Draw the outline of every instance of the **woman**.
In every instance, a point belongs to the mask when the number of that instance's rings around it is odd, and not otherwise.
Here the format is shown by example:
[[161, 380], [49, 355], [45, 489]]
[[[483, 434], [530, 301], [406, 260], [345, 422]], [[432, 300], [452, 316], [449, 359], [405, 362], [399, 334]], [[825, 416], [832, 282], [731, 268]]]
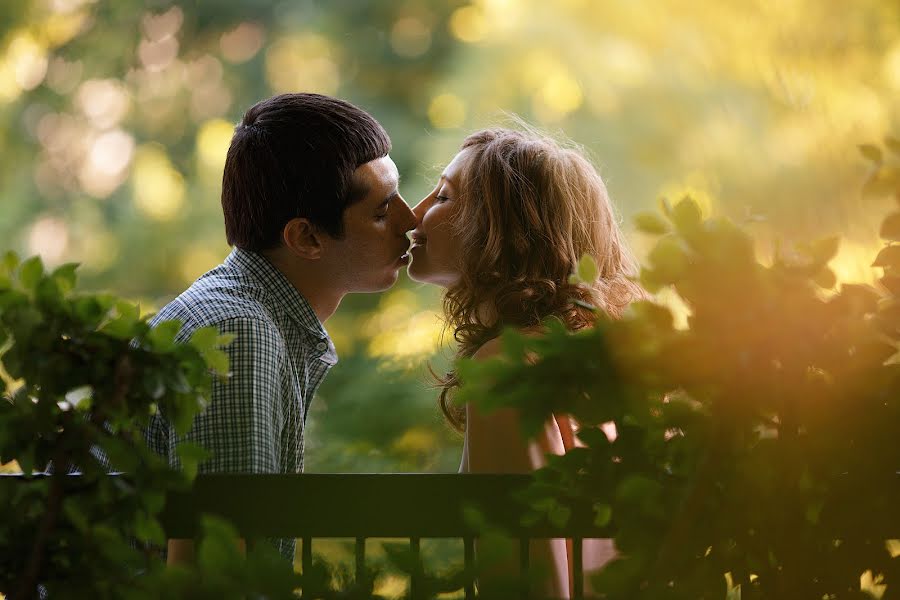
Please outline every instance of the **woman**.
[[[470, 135], [442, 174], [436, 188], [413, 209], [419, 223], [413, 233], [409, 273], [412, 279], [446, 287], [442, 309], [458, 343], [457, 357], [483, 359], [498, 353], [501, 329], [511, 326], [539, 336], [541, 322], [548, 317], [560, 318], [572, 331], [591, 325], [595, 315], [582, 304], [600, 307], [614, 317], [643, 292], [628, 277], [634, 273], [634, 262], [624, 242], [602, 179], [582, 154], [535, 133], [493, 128]], [[504, 410], [482, 415], [474, 406], [457, 407], [450, 397], [460, 382], [453, 371], [442, 380], [441, 407], [449, 422], [466, 435], [460, 472], [521, 473], [544, 467], [546, 453], [562, 454], [577, 443], [575, 423], [563, 414], [549, 420], [538, 438], [528, 441], [520, 434], [515, 410]], [[552, 577], [544, 587], [547, 595], [566, 598], [570, 595], [571, 550], [563, 539], [532, 543], [539, 561], [550, 565]], [[610, 540], [597, 540], [584, 543], [585, 569], [597, 568], [614, 554]], [[569, 278], [583, 254], [591, 254], [599, 267], [599, 279], [589, 284], [569, 284]]]

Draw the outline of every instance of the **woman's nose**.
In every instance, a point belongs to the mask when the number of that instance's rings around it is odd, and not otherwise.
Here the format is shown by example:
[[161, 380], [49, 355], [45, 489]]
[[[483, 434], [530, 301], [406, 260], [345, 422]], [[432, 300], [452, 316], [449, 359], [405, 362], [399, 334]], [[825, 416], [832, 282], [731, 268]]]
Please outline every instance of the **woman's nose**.
[[430, 204], [428, 198], [427, 198], [420, 201], [412, 210], [412, 212], [416, 219], [417, 224], [421, 222], [424, 216], [427, 211]]

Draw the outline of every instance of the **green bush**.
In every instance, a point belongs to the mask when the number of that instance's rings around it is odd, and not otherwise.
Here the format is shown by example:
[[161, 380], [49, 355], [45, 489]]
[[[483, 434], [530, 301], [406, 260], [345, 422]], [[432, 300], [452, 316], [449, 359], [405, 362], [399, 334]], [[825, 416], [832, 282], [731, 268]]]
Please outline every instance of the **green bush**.
[[[233, 528], [212, 518], [206, 521], [196, 570], [166, 569], [151, 544], [164, 545], [164, 533], [157, 519], [168, 491], [188, 489], [205, 450], [187, 442], [178, 448], [184, 471], [174, 471], [144, 444], [141, 432], [153, 411], [161, 410], [184, 432], [210, 395], [210, 368], [218, 375], [228, 371], [227, 356], [217, 347], [229, 341], [214, 328], [199, 329], [187, 344], [174, 344], [179, 322], [166, 322], [151, 330], [138, 307], [110, 296], [75, 294], [75, 266], [66, 265], [47, 273], [38, 257], [21, 262], [9, 253], [0, 266], [0, 344], [5, 398], [0, 401], [0, 462], [16, 461], [26, 476], [17, 485], [0, 487], [0, 511], [4, 516], [0, 534], [0, 592], [18, 598], [34, 597], [40, 583], [52, 597], [133, 598], [239, 596], [246, 591], [276, 589], [286, 598], [297, 583], [290, 569], [263, 547], [244, 562], [238, 553]], [[108, 477], [107, 468], [125, 473]], [[76, 469], [82, 476], [75, 479], [67, 474]], [[51, 464], [50, 474], [40, 473]]]
[[[650, 292], [670, 287], [690, 308], [686, 327], [675, 327], [670, 309], [651, 302], [635, 303], [620, 321], [599, 316], [594, 328], [570, 334], [559, 323], [547, 322], [548, 334], [534, 339], [509, 330], [503, 335], [504, 355], [488, 362], [464, 362], [459, 402], [473, 402], [488, 410], [510, 405], [520, 410], [525, 431], [535, 433], [552, 413], [569, 413], [579, 422], [585, 447], [555, 458], [537, 476], [527, 498], [536, 513], [564, 523], [573, 510], [594, 509], [598, 523], [613, 526], [619, 557], [595, 579], [596, 587], [612, 598], [788, 598], [871, 597], [860, 589], [863, 574], [871, 591], [900, 593], [898, 536], [897, 497], [900, 449], [900, 210], [889, 213], [880, 233], [888, 242], [873, 263], [885, 271], [877, 286], [836, 284], [828, 263], [838, 250], [838, 238], [817, 241], [762, 263], [749, 232], [725, 218], [703, 218], [697, 205], [688, 197], [671, 207], [664, 203], [663, 214], [639, 216], [638, 227], [658, 238], [640, 278]], [[889, 140], [893, 158], [868, 145], [862, 151], [874, 162], [869, 191], [900, 196], [897, 141]], [[617, 435], [611, 440], [599, 427], [613, 422]], [[535, 365], [524, 357], [539, 356]]]

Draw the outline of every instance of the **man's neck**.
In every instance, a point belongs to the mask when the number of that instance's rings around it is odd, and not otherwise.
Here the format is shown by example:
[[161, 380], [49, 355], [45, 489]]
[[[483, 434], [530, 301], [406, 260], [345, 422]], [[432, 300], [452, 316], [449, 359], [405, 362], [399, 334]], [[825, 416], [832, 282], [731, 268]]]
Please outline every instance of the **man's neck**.
[[307, 264], [293, 256], [286, 249], [280, 248], [264, 253], [265, 257], [286, 277], [289, 282], [304, 298], [310, 305], [320, 322], [324, 323], [336, 310], [346, 292], [334, 289], [330, 284], [330, 279]]

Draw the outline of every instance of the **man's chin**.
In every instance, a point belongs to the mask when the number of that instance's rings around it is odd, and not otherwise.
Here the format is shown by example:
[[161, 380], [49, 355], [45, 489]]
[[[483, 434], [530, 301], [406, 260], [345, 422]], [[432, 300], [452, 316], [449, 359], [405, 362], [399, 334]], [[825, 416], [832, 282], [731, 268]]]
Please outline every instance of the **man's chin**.
[[363, 285], [352, 291], [356, 293], [375, 293], [385, 291], [391, 288], [399, 279], [399, 268], [396, 268], [378, 280], [374, 280]]

